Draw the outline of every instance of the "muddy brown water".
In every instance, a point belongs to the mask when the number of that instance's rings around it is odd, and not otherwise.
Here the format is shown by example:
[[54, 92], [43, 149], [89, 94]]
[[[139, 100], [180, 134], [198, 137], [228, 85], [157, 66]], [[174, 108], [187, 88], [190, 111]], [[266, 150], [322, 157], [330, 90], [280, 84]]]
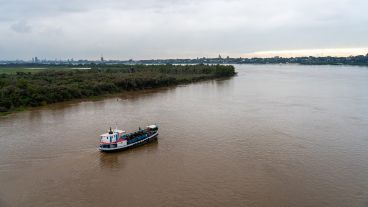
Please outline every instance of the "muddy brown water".
[[[169, 88], [121, 95], [100, 100], [58, 104], [18, 113], [0, 118], [0, 206], [192, 206], [368, 206], [368, 68], [347, 66], [247, 65], [237, 66], [238, 76], [227, 79], [209, 81]], [[97, 150], [99, 136], [116, 123], [121, 128], [131, 131], [151, 123], [159, 123], [160, 133], [157, 141], [140, 147], [117, 153], [102, 153]]]

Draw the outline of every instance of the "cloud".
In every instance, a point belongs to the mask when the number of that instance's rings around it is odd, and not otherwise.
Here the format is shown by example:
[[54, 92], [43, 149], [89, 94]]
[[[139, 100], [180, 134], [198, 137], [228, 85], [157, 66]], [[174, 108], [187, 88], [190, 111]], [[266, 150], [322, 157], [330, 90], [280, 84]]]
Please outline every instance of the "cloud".
[[[102, 52], [107, 58], [120, 59], [129, 59], [179, 57], [214, 56], [221, 54], [239, 55], [259, 51], [328, 48], [343, 48], [368, 47], [366, 37], [368, 33], [368, 15], [365, 10], [368, 6], [368, 2], [361, 0], [227, 0], [142, 0], [138, 1], [128, 0], [76, 0], [66, 2], [62, 0], [0, 0], [0, 39], [5, 40], [1, 43], [2, 49], [0, 56], [11, 59], [22, 58], [29, 58], [35, 55], [48, 58], [97, 58]], [[11, 35], [15, 31], [23, 35]]]
[[11, 29], [14, 31], [18, 33], [30, 33], [32, 29], [32, 27], [24, 20], [22, 20], [15, 23], [16, 24], [11, 25]]
[[273, 57], [277, 56], [284, 57], [288, 57], [309, 56], [316, 56], [318, 57], [329, 56], [344, 57], [349, 56], [364, 55], [368, 53], [368, 48], [334, 48], [330, 49], [318, 49], [296, 50], [290, 50], [268, 51], [261, 51], [253, 53], [243, 54], [242, 57]]

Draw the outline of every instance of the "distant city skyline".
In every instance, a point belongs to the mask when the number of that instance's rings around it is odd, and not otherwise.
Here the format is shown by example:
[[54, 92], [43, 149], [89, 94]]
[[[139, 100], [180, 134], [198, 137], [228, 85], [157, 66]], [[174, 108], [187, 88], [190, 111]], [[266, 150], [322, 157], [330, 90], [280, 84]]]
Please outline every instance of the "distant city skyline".
[[251, 53], [237, 55], [231, 54], [233, 55], [225, 54], [219, 54], [212, 56], [188, 57], [177, 57], [159, 58], [139, 59], [127, 58], [121, 59], [117, 59], [106, 57], [102, 55], [91, 58], [77, 58], [73, 57], [61, 58], [53, 58], [39, 57], [37, 56], [29, 58], [22, 59], [18, 58], [14, 59], [0, 59], [0, 61], [9, 60], [18, 60], [35, 62], [36, 63], [43, 60], [50, 60], [71, 61], [71, 62], [79, 60], [101, 61], [118, 60], [126, 61], [131, 60], [138, 60], [161, 59], [185, 59], [208, 58], [215, 58], [220, 57], [224, 58], [228, 57], [233, 58], [262, 58], [283, 57], [287, 58], [296, 57], [303, 57], [307, 56], [320, 57], [325, 57], [329, 56], [336, 57], [345, 57], [363, 55], [368, 55], [368, 48], [335, 48], [333, 49], [321, 49], [299, 50], [291, 50], [269, 51], [263, 51]]
[[143, 0], [139, 1], [127, 0], [120, 1], [116, 0], [76, 0], [68, 2], [60, 0], [0, 0], [0, 60], [29, 60], [35, 57], [50, 59], [78, 59], [99, 60], [103, 54], [105, 60], [151, 59], [217, 57], [219, 53], [224, 57], [265, 57], [280, 56], [284, 57], [299, 56], [336, 56], [365, 55], [368, 51], [368, 14], [366, 10], [368, 2], [363, 0], [207, 0], [200, 1], [188, 0]]

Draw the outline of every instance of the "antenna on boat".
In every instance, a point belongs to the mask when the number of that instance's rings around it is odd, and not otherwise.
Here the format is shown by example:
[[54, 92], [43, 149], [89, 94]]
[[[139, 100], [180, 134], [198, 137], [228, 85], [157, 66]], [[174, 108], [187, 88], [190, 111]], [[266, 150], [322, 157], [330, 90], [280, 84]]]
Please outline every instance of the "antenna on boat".
[[117, 126], [117, 122], [115, 122], [116, 127], [114, 128], [117, 130], [118, 130]]

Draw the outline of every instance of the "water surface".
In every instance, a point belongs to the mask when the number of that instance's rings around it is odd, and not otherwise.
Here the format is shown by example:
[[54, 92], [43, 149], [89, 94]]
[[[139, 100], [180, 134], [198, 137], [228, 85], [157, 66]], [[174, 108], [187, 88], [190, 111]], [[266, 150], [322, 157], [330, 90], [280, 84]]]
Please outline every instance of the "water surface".
[[[368, 68], [344, 66], [244, 65], [236, 66], [239, 75], [234, 78], [210, 81], [170, 88], [127, 94], [95, 101], [57, 104], [0, 118], [0, 206], [297, 206], [368, 206]], [[104, 133], [110, 125], [132, 131], [151, 123], [160, 123], [159, 141], [118, 153], [101, 153], [97, 150], [98, 135]]]

